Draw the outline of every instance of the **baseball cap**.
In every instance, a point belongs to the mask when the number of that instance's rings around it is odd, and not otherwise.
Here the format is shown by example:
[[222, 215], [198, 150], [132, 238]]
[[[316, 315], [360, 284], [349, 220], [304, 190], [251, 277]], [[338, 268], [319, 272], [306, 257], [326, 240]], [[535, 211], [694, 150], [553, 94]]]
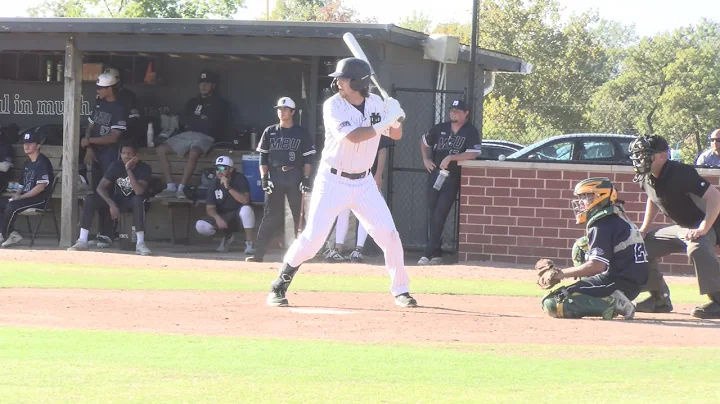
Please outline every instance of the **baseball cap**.
[[205, 70], [200, 73], [199, 79], [198, 83], [216, 83], [216, 79], [214, 74], [210, 71]]
[[467, 105], [465, 101], [461, 99], [458, 99], [453, 101], [450, 107], [450, 109], [455, 109], [465, 111], [469, 111], [468, 105]]
[[650, 150], [657, 153], [667, 152], [670, 148], [668, 142], [661, 136], [654, 135], [650, 137], [649, 142]]
[[39, 134], [34, 130], [27, 130], [23, 135], [23, 143], [27, 144], [30, 143], [41, 143], [41, 138]]
[[231, 167], [235, 167], [233, 161], [230, 157], [226, 156], [220, 156], [216, 159], [215, 166], [219, 165]]
[[287, 97], [283, 97], [278, 100], [277, 105], [273, 108], [278, 108], [287, 107], [293, 109], [297, 108], [295, 103], [291, 98]]
[[118, 82], [116, 78], [110, 74], [106, 73], [103, 73], [98, 76], [96, 83], [97, 87], [103, 87], [103, 88], [112, 86], [116, 84]]

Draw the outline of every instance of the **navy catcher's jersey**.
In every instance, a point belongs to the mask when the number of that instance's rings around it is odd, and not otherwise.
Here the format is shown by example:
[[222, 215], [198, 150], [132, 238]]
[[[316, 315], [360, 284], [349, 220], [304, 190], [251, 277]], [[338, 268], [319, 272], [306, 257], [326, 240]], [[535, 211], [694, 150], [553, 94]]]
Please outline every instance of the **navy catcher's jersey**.
[[290, 128], [283, 128], [278, 124], [267, 127], [263, 133], [256, 151], [269, 155], [269, 165], [274, 167], [285, 166], [295, 166], [299, 168], [304, 164], [309, 164], [312, 156], [316, 154], [315, 145], [308, 132], [303, 128], [297, 125]]
[[[120, 159], [111, 164], [104, 176], [105, 179], [115, 184], [115, 196], [132, 197], [135, 193], [130, 182], [125, 165]], [[151, 167], [146, 163], [141, 161], [137, 163], [133, 171], [134, 176], [138, 182], [143, 181], [149, 184], [152, 172]]]
[[[90, 136], [94, 138], [108, 136], [112, 130], [116, 130], [125, 131], [126, 129], [128, 114], [122, 103], [118, 100], [111, 102], [103, 100], [98, 100], [92, 115], [88, 120], [93, 126]], [[115, 148], [115, 145], [106, 145], [102, 146], [93, 146], [100, 149], [105, 148]]]
[[638, 285], [643, 285], [647, 282], [649, 266], [648, 257], [642, 237], [635, 225], [616, 214], [612, 214], [598, 220], [588, 229], [589, 250], [588, 259], [603, 262], [608, 266], [605, 273], [611, 276], [623, 278], [633, 282]]
[[[449, 155], [454, 155], [466, 152], [481, 153], [481, 138], [479, 132], [471, 123], [467, 122], [459, 129], [458, 133], [453, 133], [451, 127], [451, 122], [447, 121], [433, 126], [423, 137], [424, 144], [432, 149], [432, 159], [436, 166], [439, 166], [443, 159]], [[451, 175], [460, 176], [460, 168], [454, 160], [448, 167]]]
[[47, 184], [45, 190], [41, 195], [48, 196], [50, 192], [50, 187], [53, 176], [53, 168], [49, 159], [44, 154], [39, 153], [38, 158], [34, 162], [29, 159], [24, 163], [22, 179], [22, 194], [28, 193], [38, 184]]
[[[207, 205], [215, 205], [218, 213], [225, 213], [233, 211], [237, 211], [243, 206], [230, 193], [221, 183], [218, 176], [215, 176], [208, 188], [207, 200], [206, 201]], [[246, 177], [242, 173], [234, 172], [233, 173], [230, 179], [230, 187], [241, 193], [250, 193], [250, 188], [249, 183]]]

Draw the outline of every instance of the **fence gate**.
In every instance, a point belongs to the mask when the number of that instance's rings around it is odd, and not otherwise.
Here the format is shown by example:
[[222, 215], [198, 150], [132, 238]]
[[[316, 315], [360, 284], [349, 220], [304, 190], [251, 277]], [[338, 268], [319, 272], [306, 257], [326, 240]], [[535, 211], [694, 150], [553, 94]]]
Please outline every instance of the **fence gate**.
[[[428, 131], [431, 126], [447, 119], [447, 106], [455, 98], [464, 98], [465, 91], [454, 91], [427, 89], [400, 88], [392, 87], [393, 96], [401, 103], [406, 115], [403, 125], [403, 139], [390, 148], [387, 187], [388, 185], [388, 203], [405, 249], [409, 251], [423, 251], [427, 241], [427, 211], [426, 194], [428, 173], [423, 164], [420, 146], [422, 135]], [[457, 252], [458, 217], [458, 200], [448, 215], [443, 234], [443, 250], [452, 253]]]

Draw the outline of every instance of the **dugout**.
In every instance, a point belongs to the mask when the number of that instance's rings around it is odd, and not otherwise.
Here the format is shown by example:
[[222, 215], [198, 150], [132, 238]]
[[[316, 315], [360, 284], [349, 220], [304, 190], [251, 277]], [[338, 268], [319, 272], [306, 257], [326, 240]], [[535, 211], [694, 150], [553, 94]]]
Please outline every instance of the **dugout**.
[[[322, 149], [321, 103], [330, 95], [327, 74], [337, 60], [351, 55], [341, 38], [345, 32], [352, 32], [366, 52], [383, 86], [399, 98], [407, 112], [406, 141], [394, 148], [387, 183], [393, 213], [404, 240], [417, 244], [418, 222], [424, 223], [424, 207], [417, 205], [422, 189], [406, 193], [404, 187], [422, 183], [422, 168], [417, 143], [428, 126], [442, 119], [446, 101], [442, 95], [464, 97], [470, 56], [467, 47], [449, 48], [450, 62], [445, 64], [425, 58], [425, 46], [434, 41], [426, 35], [391, 25], [332, 23], [217, 20], [134, 19], [0, 19], [0, 125], [16, 124], [22, 128], [52, 123], [64, 125], [63, 146], [55, 146], [54, 155], [62, 155], [63, 177], [61, 189], [61, 246], [69, 246], [77, 237], [76, 183], [72, 181], [77, 165], [77, 149], [70, 146], [79, 143], [79, 127], [85, 123], [94, 103], [94, 80], [100, 65], [120, 68], [125, 86], [137, 94], [142, 114], [153, 116], [165, 112], [179, 112], [187, 99], [197, 94], [197, 74], [205, 67], [214, 70], [220, 77], [220, 93], [232, 103], [234, 130], [250, 129], [258, 133], [277, 119], [271, 105], [281, 96], [290, 96], [297, 102], [302, 125], [315, 135], [318, 149]], [[481, 100], [483, 92], [491, 83], [489, 72], [527, 72], [527, 65], [517, 57], [480, 49], [477, 54], [477, 94]], [[148, 219], [148, 240], [169, 239], [165, 215], [155, 217], [162, 208], [157, 208]], [[242, 154], [252, 152], [248, 148], [232, 151], [239, 170]], [[475, 122], [482, 122], [482, 102], [476, 101]], [[141, 157], [155, 155], [153, 150], [141, 150]], [[61, 61], [63, 65], [59, 78], [57, 67]], [[53, 66], [49, 75], [47, 70], [48, 62]], [[413, 204], [413, 209], [398, 209]], [[393, 189], [400, 182], [404, 188]], [[208, 163], [201, 162], [198, 171]]]

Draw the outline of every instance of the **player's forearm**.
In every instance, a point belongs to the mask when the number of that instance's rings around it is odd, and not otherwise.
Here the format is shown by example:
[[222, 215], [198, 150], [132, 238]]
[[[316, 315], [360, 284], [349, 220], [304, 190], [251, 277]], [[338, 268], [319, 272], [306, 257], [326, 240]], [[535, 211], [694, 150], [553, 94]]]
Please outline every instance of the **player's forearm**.
[[92, 130], [94, 126], [92, 123], [87, 126], [85, 134], [85, 138], [90, 139]]
[[115, 144], [119, 138], [121, 134], [121, 132], [117, 130], [112, 130], [109, 135], [100, 137], [93, 138], [89, 138], [88, 141], [90, 144], [97, 145], [106, 145]]
[[606, 268], [606, 264], [599, 261], [594, 260], [590, 260], [579, 266], [565, 269], [561, 271], [563, 275], [562, 278], [582, 277], [593, 276], [604, 272]]
[[375, 129], [371, 126], [369, 127], [359, 127], [355, 129], [347, 135], [346, 134], [346, 139], [353, 143], [359, 143], [366, 140], [370, 139], [378, 135]]
[[98, 195], [109, 205], [107, 206], [111, 206], [115, 205], [115, 203], [110, 196], [108, 191], [106, 187], [101, 186], [104, 184], [100, 183], [102, 184], [99, 184], [96, 190]]
[[431, 160], [431, 156], [430, 153], [431, 149], [427, 146], [424, 143], [422, 139], [421, 138], [420, 145], [421, 151], [423, 159], [426, 160]]
[[643, 222], [640, 228], [641, 231], [647, 232], [649, 228], [652, 224], [657, 213], [658, 208], [652, 200], [648, 198], [646, 205], [645, 213], [644, 217]]
[[260, 173], [261, 177], [265, 177], [268, 173], [268, 166], [266, 165], [260, 165], [259, 168]]
[[382, 179], [384, 174], [385, 164], [386, 166], [387, 150], [383, 149], [378, 152], [377, 161], [376, 178], [378, 178]]
[[47, 185], [47, 184], [42, 183], [44, 184], [38, 184], [30, 191], [24, 194], [18, 193], [14, 199], [14, 200], [21, 199], [31, 198], [40, 195], [45, 189]]
[[303, 168], [303, 174], [306, 178], [310, 176], [312, 172], [312, 164], [306, 163]]
[[238, 202], [242, 204], [247, 204], [251, 201], [250, 200], [249, 194], [245, 193], [242, 193], [238, 191], [233, 188], [230, 188], [229, 191], [230, 195]]
[[477, 157], [478, 153], [474, 152], [465, 152], [455, 155], [451, 155], [447, 157], [449, 157], [451, 161], [462, 161], [475, 159]]
[[716, 188], [712, 187], [708, 188], [703, 197], [706, 203], [705, 215], [704, 219], [698, 228], [702, 230], [707, 231], [711, 229], [720, 213], [720, 192]]
[[133, 190], [136, 195], [141, 196], [143, 195], [145, 191], [145, 187], [139, 182], [137, 180], [132, 171], [133, 170], [127, 170], [128, 178], [130, 182], [130, 184]]
[[217, 214], [217, 209], [215, 205], [206, 205], [206, 211], [207, 215], [215, 219], [216, 220], [221, 217]]
[[401, 140], [403, 133], [402, 128], [402, 124], [400, 127], [396, 128], [391, 127], [389, 131], [389, 137], [394, 140]]

